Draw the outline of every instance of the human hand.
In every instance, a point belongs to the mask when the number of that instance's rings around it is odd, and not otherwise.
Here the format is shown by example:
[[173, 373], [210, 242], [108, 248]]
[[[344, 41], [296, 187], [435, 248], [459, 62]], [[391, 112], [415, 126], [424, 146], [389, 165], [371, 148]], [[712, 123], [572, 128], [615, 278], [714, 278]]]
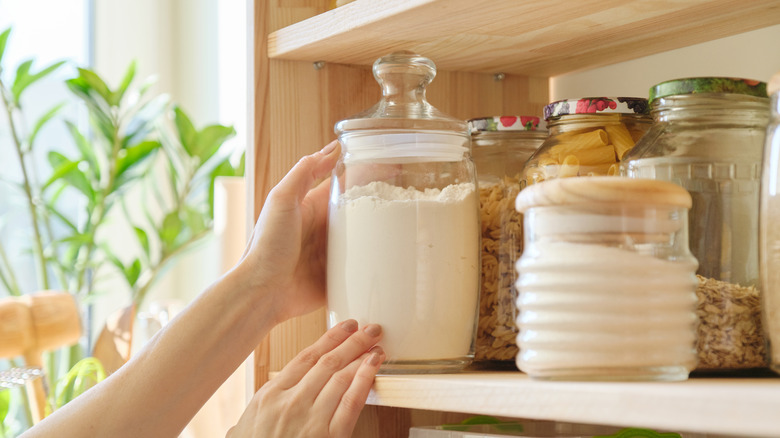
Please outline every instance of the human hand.
[[316, 182], [329, 176], [340, 155], [340, 148], [337, 141], [333, 141], [316, 153], [303, 157], [269, 193], [252, 234], [248, 248], [239, 265], [249, 279], [250, 287], [264, 287], [272, 293], [276, 323], [310, 312], [324, 305], [326, 300], [326, 269], [327, 215], [329, 187], [328, 181], [324, 181], [315, 187]]
[[228, 432], [228, 438], [262, 437], [273, 438], [321, 438], [343, 438], [351, 435], [380, 365], [385, 360], [385, 353], [376, 344], [381, 338], [381, 327], [374, 324], [368, 325], [359, 330], [356, 320], [347, 320], [327, 331], [319, 340], [296, 356], [277, 376], [263, 386], [253, 397], [237, 425]]

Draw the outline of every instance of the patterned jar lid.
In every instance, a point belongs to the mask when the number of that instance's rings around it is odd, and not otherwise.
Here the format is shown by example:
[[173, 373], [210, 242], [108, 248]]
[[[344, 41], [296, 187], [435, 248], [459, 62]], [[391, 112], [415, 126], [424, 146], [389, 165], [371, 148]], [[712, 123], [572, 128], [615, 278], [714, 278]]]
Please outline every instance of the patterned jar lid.
[[654, 86], [650, 90], [650, 101], [660, 98], [676, 95], [712, 93], [739, 94], [758, 97], [767, 97], [767, 83], [756, 80], [737, 78], [715, 77], [696, 77], [671, 80], [660, 83]]
[[545, 120], [556, 117], [573, 114], [588, 114], [609, 113], [632, 114], [649, 114], [648, 100], [643, 98], [631, 97], [587, 97], [576, 99], [565, 99], [556, 101], [549, 104], [544, 108], [544, 116]]
[[546, 124], [536, 116], [523, 116], [512, 115], [510, 116], [496, 116], [470, 119], [468, 122], [471, 133], [480, 132], [515, 131], [529, 131], [546, 130]]

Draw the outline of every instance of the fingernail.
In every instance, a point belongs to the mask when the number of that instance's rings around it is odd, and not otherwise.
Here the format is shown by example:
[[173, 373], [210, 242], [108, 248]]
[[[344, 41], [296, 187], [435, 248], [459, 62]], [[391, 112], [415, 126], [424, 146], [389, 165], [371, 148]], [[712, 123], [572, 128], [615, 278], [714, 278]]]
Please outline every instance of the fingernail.
[[335, 149], [337, 145], [337, 141], [333, 141], [321, 149], [320, 153], [324, 155], [327, 155], [331, 153]]
[[367, 335], [374, 337], [378, 337], [382, 332], [382, 330], [380, 326], [376, 324], [369, 324], [363, 328], [363, 329]]
[[358, 324], [354, 319], [350, 319], [350, 320], [343, 321], [340, 325], [341, 325], [342, 329], [350, 333], [352, 333], [356, 332], [358, 328]]
[[380, 356], [384, 354], [383, 348], [378, 345], [377, 345], [375, 346], [374, 346], [367, 351], [370, 353], [375, 353], [380, 355]]
[[368, 358], [367, 361], [368, 365], [374, 366], [378, 366], [381, 362], [381, 358], [379, 354], [375, 353], [371, 353]]

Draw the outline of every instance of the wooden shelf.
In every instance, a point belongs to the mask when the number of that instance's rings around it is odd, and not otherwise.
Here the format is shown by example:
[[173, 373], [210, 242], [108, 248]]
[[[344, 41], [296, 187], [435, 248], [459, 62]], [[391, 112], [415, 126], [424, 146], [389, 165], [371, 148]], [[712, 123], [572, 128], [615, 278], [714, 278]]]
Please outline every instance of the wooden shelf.
[[540, 1], [496, 0], [358, 0], [339, 8], [326, 12], [271, 33], [268, 39], [269, 58], [368, 65], [379, 57], [396, 50], [413, 50], [434, 60], [440, 69], [447, 70], [514, 73], [532, 76], [549, 76], [616, 63], [773, 25], [780, 23], [780, 4], [775, 0], [664, 0], [642, 1], [606, 0], [552, 0]]
[[780, 429], [780, 378], [693, 378], [683, 382], [621, 382], [613, 383], [591, 382], [558, 382], [536, 381], [519, 372], [482, 372], [444, 375], [377, 376], [368, 404], [405, 408], [468, 413], [566, 422], [654, 428], [658, 430], [714, 433], [741, 437], [778, 436]]

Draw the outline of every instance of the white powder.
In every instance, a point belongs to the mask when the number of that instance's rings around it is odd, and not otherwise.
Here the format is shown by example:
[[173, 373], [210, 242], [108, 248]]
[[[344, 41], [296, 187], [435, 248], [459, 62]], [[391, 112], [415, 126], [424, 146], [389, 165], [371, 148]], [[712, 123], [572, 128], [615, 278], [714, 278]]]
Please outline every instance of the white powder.
[[518, 367], [532, 376], [542, 378], [598, 376], [603, 379], [619, 375], [624, 378], [634, 377], [648, 379], [659, 370], [676, 370], [679, 379], [684, 379], [695, 364], [695, 291], [697, 283], [694, 273], [697, 265], [692, 257], [669, 261], [633, 251], [599, 245], [544, 241], [526, 245], [523, 255], [517, 263], [518, 277], [518, 344], [521, 351], [517, 359]]
[[474, 332], [479, 283], [479, 252], [478, 201], [473, 183], [452, 185], [440, 190], [396, 187], [382, 182], [373, 182], [367, 185], [353, 187], [346, 191], [338, 204], [331, 204], [329, 215], [328, 272], [328, 300], [329, 326], [352, 317], [361, 324], [378, 323], [384, 328], [383, 346], [389, 362], [463, 359], [471, 353]]

